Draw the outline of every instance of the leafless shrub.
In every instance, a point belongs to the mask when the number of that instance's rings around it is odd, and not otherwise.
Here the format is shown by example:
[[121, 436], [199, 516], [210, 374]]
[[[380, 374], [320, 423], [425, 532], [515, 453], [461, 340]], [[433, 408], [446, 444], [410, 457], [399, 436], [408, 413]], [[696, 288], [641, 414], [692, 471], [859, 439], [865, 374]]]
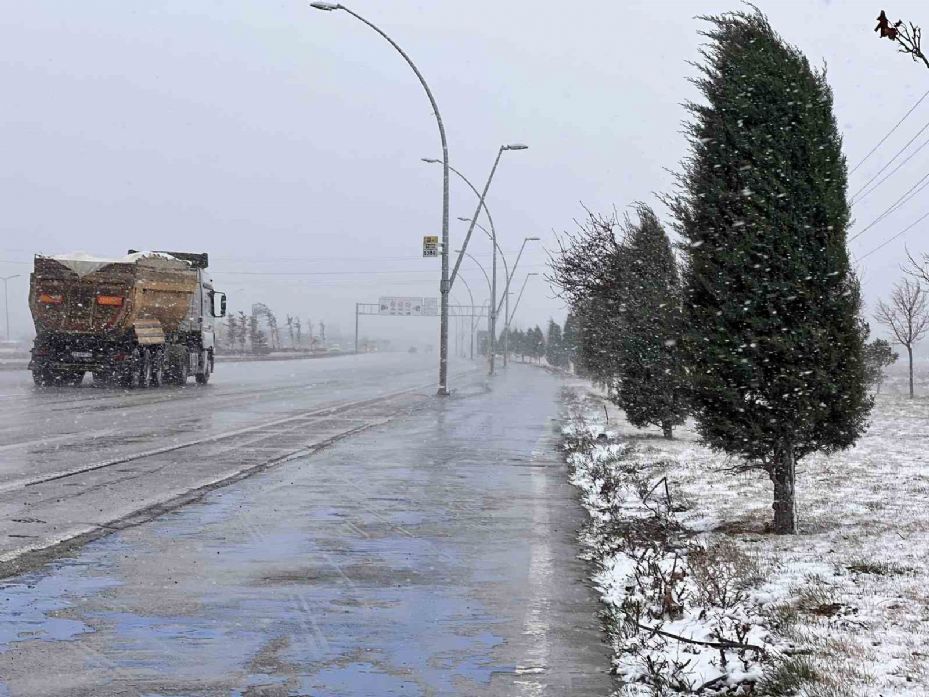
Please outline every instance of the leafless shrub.
[[705, 607], [716, 607], [728, 610], [745, 602], [747, 590], [758, 582], [761, 576], [757, 563], [732, 543], [725, 539], [705, 547], [695, 547], [688, 556], [689, 567], [697, 588], [697, 599]]

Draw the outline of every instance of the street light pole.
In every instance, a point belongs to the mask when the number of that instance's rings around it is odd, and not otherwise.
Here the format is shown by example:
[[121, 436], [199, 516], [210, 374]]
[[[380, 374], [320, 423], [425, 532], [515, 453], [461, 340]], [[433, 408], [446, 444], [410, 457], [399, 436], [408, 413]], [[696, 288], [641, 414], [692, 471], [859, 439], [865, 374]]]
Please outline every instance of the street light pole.
[[[465, 256], [475, 263], [481, 271], [485, 278], [488, 284], [488, 289], [492, 294], [493, 288], [493, 283], [486, 270], [480, 262], [469, 253], [462, 249], [463, 250], [455, 250], [455, 254], [459, 254], [459, 259]], [[488, 332], [490, 332], [492, 328], [491, 320], [493, 309], [492, 301], [488, 301]], [[488, 374], [493, 375], [492, 363], [488, 362]], [[490, 340], [488, 337], [488, 347], [490, 347]]]
[[420, 82], [429, 100], [435, 116], [440, 136], [443, 156], [443, 198], [441, 272], [440, 291], [440, 347], [438, 396], [445, 396], [449, 394], [447, 381], [448, 369], [448, 326], [449, 322], [448, 299], [454, 275], [449, 279], [449, 164], [447, 140], [444, 125], [437, 104], [429, 87], [420, 71], [403, 49], [381, 29], [360, 15], [340, 4], [325, 2], [311, 2], [310, 5], [316, 9], [324, 11], [342, 10], [354, 17], [378, 33], [401, 55], [411, 68]]
[[[475, 222], [469, 230], [466, 237], [464, 247], [465, 249], [473, 227], [476, 223], [492, 240], [494, 256], [493, 271], [493, 282], [492, 306], [496, 307], [496, 253], [499, 252], [504, 263], [506, 276], [509, 276], [506, 259], [497, 241], [496, 232], [492, 216], [487, 205], [485, 196], [490, 180], [485, 188], [484, 194], [480, 193], [470, 180], [454, 167], [449, 164], [449, 169], [459, 177], [474, 193], [478, 200], [478, 206], [477, 215], [482, 207], [490, 225], [490, 232]], [[496, 341], [496, 319], [499, 313], [498, 309], [493, 311], [493, 317], [491, 322], [493, 337], [490, 370], [492, 376], [494, 374]], [[527, 146], [515, 144], [501, 147], [490, 176], [492, 177], [503, 150], [517, 150], [526, 149]], [[421, 158], [425, 163], [436, 164], [441, 161], [432, 158]], [[458, 217], [461, 221], [470, 223], [473, 218]], [[507, 315], [509, 306], [508, 296], [506, 296]], [[506, 364], [506, 356], [504, 356], [504, 364]]]
[[474, 328], [475, 324], [474, 319], [474, 299], [472, 291], [464, 276], [462, 276], [461, 280], [464, 284], [469, 295], [471, 312], [469, 317], [470, 333], [470, 360], [473, 361], [474, 355], [473, 356], [474, 348]]
[[5, 325], [5, 340], [10, 342], [11, 338], [9, 316], [8, 293], [8, 281], [20, 277], [20, 274], [10, 275], [12, 276], [3, 277], [2, 279], [4, 286]]
[[[503, 152], [513, 150], [526, 150], [528, 146], [521, 144], [501, 145], [498, 152], [484, 188], [479, 198], [475, 212], [472, 216], [469, 227], [462, 245], [462, 250], [466, 250], [477, 219], [485, 202], [487, 193]], [[490, 374], [494, 375], [495, 357], [495, 342], [496, 308], [496, 248], [495, 246], [493, 260], [494, 276], [489, 319], [491, 329], [490, 344]], [[450, 275], [450, 284], [453, 284], [464, 255], [460, 254]], [[495, 232], [493, 242], [496, 243]]]
[[539, 274], [535, 272], [532, 272], [527, 274], [526, 278], [525, 278], [513, 309], [512, 313], [508, 319], [506, 326], [509, 326], [509, 322], [511, 321], [517, 310], [520, 301], [530, 276], [535, 276]]
[[[491, 240], [496, 253], [498, 253], [504, 265], [505, 278], [509, 278], [510, 274], [509, 267], [505, 255], [496, 240], [496, 235], [493, 226], [490, 232], [478, 222], [476, 226], [484, 232]], [[504, 292], [504, 297], [497, 306], [494, 315], [494, 332], [496, 336], [496, 319], [499, 315], [500, 307], [505, 301], [506, 310], [504, 316], [504, 321], [509, 313], [509, 295]], [[493, 272], [494, 284], [494, 288], [496, 288], [496, 264], [494, 264]], [[464, 222], [470, 222], [470, 218], [460, 217], [458, 219]], [[490, 216], [485, 202], [484, 208], [490, 220]], [[504, 365], [506, 365], [506, 354], [504, 354]], [[496, 337], [494, 340], [494, 346], [496, 346]]]
[[508, 305], [509, 291], [510, 283], [515, 272], [524, 249], [528, 241], [539, 241], [539, 237], [526, 237], [523, 241], [516, 259], [513, 268], [508, 275], [504, 294], [507, 301], [507, 309], [505, 315], [504, 340], [504, 367], [508, 366], [508, 350], [509, 318], [510, 315]]

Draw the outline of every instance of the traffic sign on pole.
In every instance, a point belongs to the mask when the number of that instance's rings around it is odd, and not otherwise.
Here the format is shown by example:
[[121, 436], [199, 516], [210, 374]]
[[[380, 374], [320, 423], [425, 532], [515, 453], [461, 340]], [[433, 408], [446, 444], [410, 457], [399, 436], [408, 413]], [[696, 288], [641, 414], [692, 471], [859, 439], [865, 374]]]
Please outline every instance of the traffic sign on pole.
[[423, 236], [423, 257], [439, 257], [439, 240], [438, 236]]

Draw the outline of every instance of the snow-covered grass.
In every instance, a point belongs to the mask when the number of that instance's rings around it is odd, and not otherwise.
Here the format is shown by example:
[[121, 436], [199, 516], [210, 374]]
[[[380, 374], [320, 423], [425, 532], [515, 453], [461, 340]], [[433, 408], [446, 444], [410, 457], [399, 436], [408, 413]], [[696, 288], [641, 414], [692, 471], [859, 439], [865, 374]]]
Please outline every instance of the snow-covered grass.
[[[583, 541], [601, 569], [595, 578], [606, 606], [615, 650], [615, 669], [630, 682], [623, 695], [670, 694], [705, 687], [702, 694], [806, 695], [810, 697], [929, 695], [929, 449], [929, 399], [910, 400], [898, 394], [879, 395], [869, 430], [854, 449], [831, 456], [809, 456], [798, 464], [799, 535], [769, 535], [772, 495], [770, 481], [760, 472], [732, 473], [724, 456], [702, 447], [692, 429], [678, 429], [672, 442], [660, 438], [660, 430], [638, 430], [626, 423], [614, 406], [607, 404], [587, 386], [578, 382], [566, 399], [565, 445], [573, 482], [580, 488], [592, 519]], [[608, 442], [595, 442], [601, 432], [610, 436]], [[667, 635], [704, 642], [696, 645]], [[662, 478], [668, 482], [669, 504]]]

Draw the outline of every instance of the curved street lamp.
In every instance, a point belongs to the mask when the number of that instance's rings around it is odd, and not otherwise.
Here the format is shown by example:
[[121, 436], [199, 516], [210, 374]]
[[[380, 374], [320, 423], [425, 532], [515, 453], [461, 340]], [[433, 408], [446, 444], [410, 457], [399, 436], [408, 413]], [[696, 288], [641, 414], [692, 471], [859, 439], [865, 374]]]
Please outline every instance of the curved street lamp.
[[516, 312], [518, 308], [519, 303], [521, 299], [527, 283], [530, 277], [540, 275], [536, 272], [529, 272], [525, 278], [515, 304], [512, 312], [506, 325], [509, 326], [509, 322], [513, 320], [512, 319]]
[[475, 327], [474, 314], [474, 299], [472, 291], [464, 276], [462, 276], [461, 279], [469, 295], [470, 303], [470, 314], [469, 318], [470, 336], [470, 360], [473, 361], [474, 355], [474, 331]]
[[[510, 151], [526, 150], [529, 146], [519, 143], [514, 143], [500, 146], [486, 183], [480, 195], [475, 213], [472, 215], [469, 227], [462, 245], [462, 249], [466, 250], [477, 219], [483, 206], [486, 210], [486, 196], [503, 152]], [[491, 309], [489, 321], [491, 326], [490, 349], [490, 374], [494, 375], [496, 339], [495, 334], [497, 310], [496, 293], [496, 249], [494, 249], [493, 266], [493, 276], [494, 280], [491, 298]], [[450, 276], [450, 283], [453, 284], [463, 257], [460, 253]], [[497, 242], [494, 228], [492, 227], [494, 244]], [[458, 172], [462, 179], [466, 179]], [[476, 193], [476, 188], [472, 187]]]
[[[492, 293], [493, 287], [493, 283], [491, 278], [482, 264], [478, 260], [465, 250], [461, 249], [454, 252], [459, 255], [459, 258], [466, 257], [472, 261], [481, 271], [488, 285], [488, 290]], [[491, 328], [492, 307], [490, 307], [490, 301], [488, 301], [488, 332]], [[488, 374], [491, 375], [493, 374], [490, 364], [488, 365]]]
[[448, 299], [452, 284], [449, 275], [449, 169], [447, 140], [445, 130], [437, 104], [429, 87], [418, 68], [398, 44], [376, 25], [341, 4], [325, 2], [311, 2], [310, 5], [315, 9], [328, 12], [338, 10], [344, 11], [372, 29], [385, 39], [404, 59], [415, 73], [426, 93], [437, 121], [443, 153], [443, 193], [442, 240], [440, 295], [440, 347], [438, 396], [445, 396], [449, 394], [447, 382], [448, 368]]
[[508, 366], [508, 339], [509, 333], [510, 315], [508, 307], [509, 289], [512, 278], [515, 273], [522, 254], [527, 242], [532, 241], [540, 241], [539, 237], [525, 237], [521, 246], [512, 270], [508, 275], [504, 293], [507, 300], [507, 310], [505, 315], [504, 342], [504, 367]]

